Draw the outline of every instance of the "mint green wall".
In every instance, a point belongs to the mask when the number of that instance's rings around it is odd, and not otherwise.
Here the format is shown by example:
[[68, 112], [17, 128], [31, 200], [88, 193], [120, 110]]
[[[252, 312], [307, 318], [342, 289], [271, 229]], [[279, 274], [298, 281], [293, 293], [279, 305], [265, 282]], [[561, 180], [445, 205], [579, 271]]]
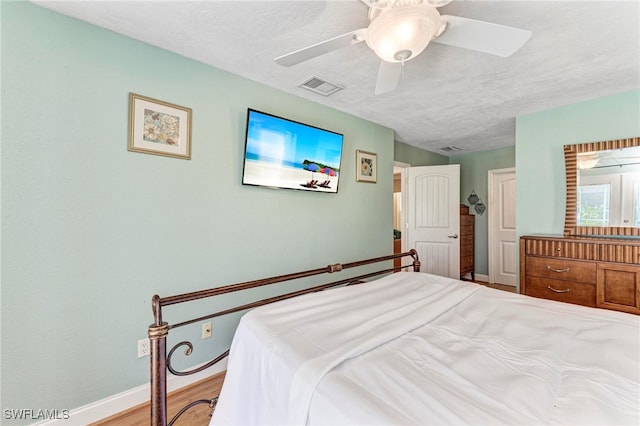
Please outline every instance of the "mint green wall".
[[564, 229], [565, 199], [565, 171], [563, 145], [628, 138], [640, 136], [640, 89], [518, 117], [516, 121], [516, 223], [518, 235], [535, 234], [562, 234]]
[[[150, 301], [152, 294], [168, 295], [340, 262], [391, 253], [393, 137], [392, 130], [207, 66], [30, 4], [2, 1], [2, 389], [2, 408], [74, 408], [142, 384], [148, 381], [148, 358], [136, 359], [136, 343], [152, 320]], [[343, 133], [345, 137], [339, 194], [326, 194], [244, 187], [241, 179], [246, 107], [251, 107]], [[190, 161], [127, 151], [129, 91], [193, 108], [192, 157]], [[355, 182], [355, 149], [378, 153], [378, 184]], [[197, 350], [189, 364], [199, 363], [228, 346], [234, 327], [213, 325], [215, 337]]]
[[477, 274], [488, 275], [488, 209], [481, 215], [477, 214], [467, 200], [472, 191], [476, 193], [487, 207], [488, 203], [488, 170], [501, 169], [515, 167], [515, 147], [512, 146], [493, 150], [457, 155], [449, 157], [450, 164], [460, 164], [460, 202], [470, 206], [470, 213], [476, 215], [475, 222], [475, 242], [474, 246], [475, 252], [474, 267]]
[[394, 145], [394, 160], [400, 162], [406, 163], [412, 166], [447, 165], [449, 161], [447, 156], [437, 154], [400, 142], [396, 141]]

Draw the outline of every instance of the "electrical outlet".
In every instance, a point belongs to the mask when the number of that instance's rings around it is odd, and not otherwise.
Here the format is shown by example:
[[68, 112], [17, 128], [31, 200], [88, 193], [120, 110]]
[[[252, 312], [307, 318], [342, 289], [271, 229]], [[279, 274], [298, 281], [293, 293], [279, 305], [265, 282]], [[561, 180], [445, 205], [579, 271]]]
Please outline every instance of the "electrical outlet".
[[137, 346], [138, 350], [138, 358], [143, 358], [141, 357], [149, 356], [150, 352], [150, 342], [148, 338], [146, 338], [138, 340]]
[[202, 339], [210, 338], [212, 335], [212, 324], [211, 322], [207, 322], [202, 325]]

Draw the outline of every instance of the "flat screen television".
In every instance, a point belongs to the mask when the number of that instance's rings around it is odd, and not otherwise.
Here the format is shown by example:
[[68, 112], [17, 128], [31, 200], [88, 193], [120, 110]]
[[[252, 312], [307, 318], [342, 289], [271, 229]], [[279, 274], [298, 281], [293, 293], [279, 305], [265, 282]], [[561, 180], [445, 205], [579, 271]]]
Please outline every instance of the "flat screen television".
[[244, 166], [242, 184], [249, 185], [320, 192], [337, 193], [339, 180], [343, 141], [343, 135], [338, 133], [294, 121], [248, 108], [245, 143]]

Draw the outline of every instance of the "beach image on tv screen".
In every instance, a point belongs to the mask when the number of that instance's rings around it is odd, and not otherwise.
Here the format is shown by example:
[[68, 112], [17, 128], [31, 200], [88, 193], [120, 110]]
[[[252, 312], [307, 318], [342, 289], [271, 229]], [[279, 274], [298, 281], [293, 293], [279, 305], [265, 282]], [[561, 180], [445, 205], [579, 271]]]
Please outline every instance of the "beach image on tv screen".
[[246, 138], [243, 184], [324, 192], [337, 192], [343, 139], [341, 134], [336, 133], [249, 109]]

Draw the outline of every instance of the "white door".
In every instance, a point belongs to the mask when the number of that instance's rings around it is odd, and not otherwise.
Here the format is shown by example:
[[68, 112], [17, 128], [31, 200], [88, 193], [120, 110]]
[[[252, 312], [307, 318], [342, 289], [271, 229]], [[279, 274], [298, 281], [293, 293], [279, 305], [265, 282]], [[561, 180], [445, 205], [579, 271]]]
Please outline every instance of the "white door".
[[515, 211], [515, 168], [507, 168], [509, 169], [489, 170], [489, 176], [488, 234], [489, 254], [489, 281], [493, 283], [517, 286], [517, 281], [516, 271], [518, 254], [518, 246], [516, 242]]
[[421, 263], [421, 271], [458, 279], [460, 278], [459, 234], [460, 212], [460, 165], [445, 165], [443, 166], [413, 167], [407, 168], [407, 226], [405, 230], [407, 234], [407, 247], [416, 249]]

